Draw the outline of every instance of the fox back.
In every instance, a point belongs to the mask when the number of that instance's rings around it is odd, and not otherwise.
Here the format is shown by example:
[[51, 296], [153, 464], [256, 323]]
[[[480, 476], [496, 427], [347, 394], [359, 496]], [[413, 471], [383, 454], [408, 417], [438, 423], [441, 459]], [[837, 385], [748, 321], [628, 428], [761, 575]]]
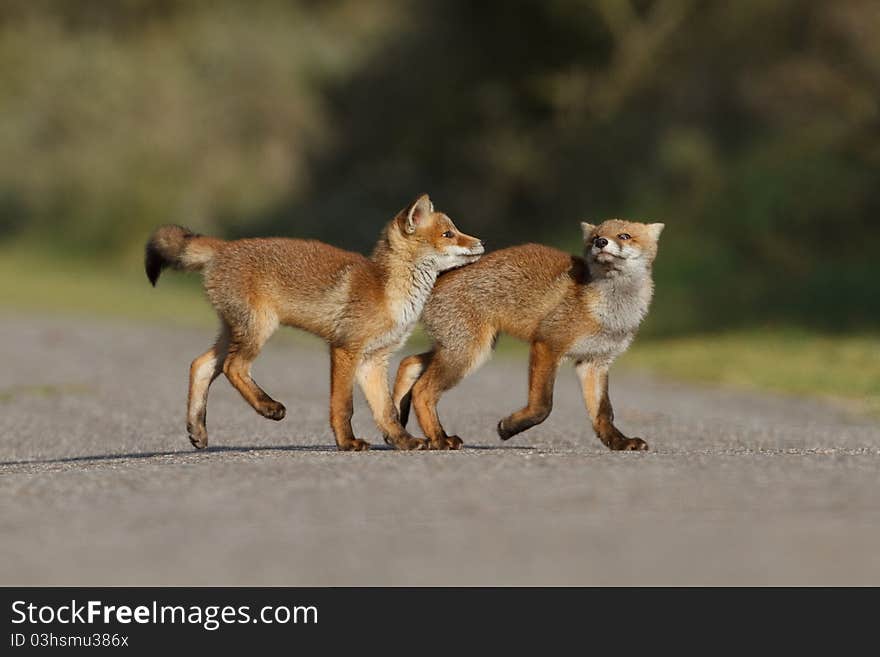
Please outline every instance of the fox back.
[[584, 250], [582, 258], [546, 246], [530, 244], [503, 249], [489, 254], [473, 265], [441, 276], [423, 314], [427, 331], [439, 341], [457, 341], [464, 330], [479, 334], [505, 332], [527, 341], [539, 338], [573, 349], [582, 337], [604, 332], [623, 341], [636, 330], [646, 313], [653, 293], [652, 268], [662, 224], [645, 224], [614, 219], [595, 226], [583, 223]]

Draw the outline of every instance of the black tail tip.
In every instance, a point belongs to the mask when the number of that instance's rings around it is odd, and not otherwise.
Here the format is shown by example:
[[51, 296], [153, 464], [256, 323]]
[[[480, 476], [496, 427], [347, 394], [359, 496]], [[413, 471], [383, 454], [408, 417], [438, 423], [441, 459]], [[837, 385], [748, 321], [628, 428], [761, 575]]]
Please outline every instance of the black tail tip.
[[408, 422], [410, 414], [412, 397], [412, 392], [411, 390], [404, 395], [404, 396], [400, 401], [399, 416], [399, 420], [402, 426], [405, 428]]
[[151, 240], [146, 246], [145, 253], [145, 272], [148, 279], [152, 286], [155, 287], [162, 271], [168, 264]]

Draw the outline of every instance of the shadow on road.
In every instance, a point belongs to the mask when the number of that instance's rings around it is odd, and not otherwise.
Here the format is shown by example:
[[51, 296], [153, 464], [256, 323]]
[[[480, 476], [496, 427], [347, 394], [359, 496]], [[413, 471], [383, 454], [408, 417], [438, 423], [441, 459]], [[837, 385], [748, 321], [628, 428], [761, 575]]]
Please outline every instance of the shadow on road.
[[[89, 455], [49, 459], [0, 461], [0, 467], [30, 465], [56, 465], [74, 463], [90, 463], [120, 460], [149, 459], [162, 457], [185, 456], [197, 456], [201, 454], [229, 453], [269, 452], [274, 451], [289, 452], [334, 453], [338, 451], [335, 445], [291, 445], [269, 446], [210, 446], [204, 450], [184, 449], [180, 450]], [[509, 450], [530, 451], [536, 448], [528, 446], [497, 446], [476, 445], [465, 446], [464, 450]], [[396, 450], [388, 445], [372, 445], [369, 451], [391, 452]]]
[[217, 453], [239, 453], [269, 451], [316, 452], [333, 452], [337, 451], [335, 446], [315, 446], [211, 446], [204, 450], [185, 449], [181, 450], [89, 455], [49, 459], [5, 461], [0, 462], [0, 466], [61, 464], [83, 462], [93, 462], [136, 459], [147, 459], [161, 457], [184, 456]]

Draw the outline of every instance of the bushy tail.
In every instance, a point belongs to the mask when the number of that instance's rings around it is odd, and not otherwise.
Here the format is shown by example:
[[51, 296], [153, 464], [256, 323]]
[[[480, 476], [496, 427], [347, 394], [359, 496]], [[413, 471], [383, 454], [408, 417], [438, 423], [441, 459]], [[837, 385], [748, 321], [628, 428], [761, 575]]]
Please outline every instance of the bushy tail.
[[162, 271], [168, 267], [185, 271], [200, 271], [213, 257], [223, 240], [198, 235], [183, 227], [176, 225], [160, 226], [152, 235], [145, 246], [145, 272], [151, 284], [155, 286]]
[[405, 427], [409, 418], [413, 387], [429, 363], [433, 352], [428, 352], [423, 354], [415, 355], [406, 358], [400, 363], [393, 392], [393, 402], [398, 411], [401, 424]]

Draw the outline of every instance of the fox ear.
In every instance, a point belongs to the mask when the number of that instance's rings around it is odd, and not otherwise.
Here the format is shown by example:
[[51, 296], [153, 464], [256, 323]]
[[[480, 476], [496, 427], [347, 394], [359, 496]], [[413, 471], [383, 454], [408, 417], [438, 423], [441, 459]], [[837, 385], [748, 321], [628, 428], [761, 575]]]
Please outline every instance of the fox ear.
[[408, 234], [413, 234], [420, 222], [424, 220], [428, 215], [434, 211], [434, 206], [427, 194], [423, 194], [407, 209], [404, 224], [404, 231]]
[[653, 223], [651, 224], [647, 224], [647, 228], [650, 236], [656, 241], [659, 239], [661, 233], [665, 227], [665, 223]]
[[589, 238], [596, 227], [595, 225], [585, 222], [581, 222], [582, 233], [584, 240]]

